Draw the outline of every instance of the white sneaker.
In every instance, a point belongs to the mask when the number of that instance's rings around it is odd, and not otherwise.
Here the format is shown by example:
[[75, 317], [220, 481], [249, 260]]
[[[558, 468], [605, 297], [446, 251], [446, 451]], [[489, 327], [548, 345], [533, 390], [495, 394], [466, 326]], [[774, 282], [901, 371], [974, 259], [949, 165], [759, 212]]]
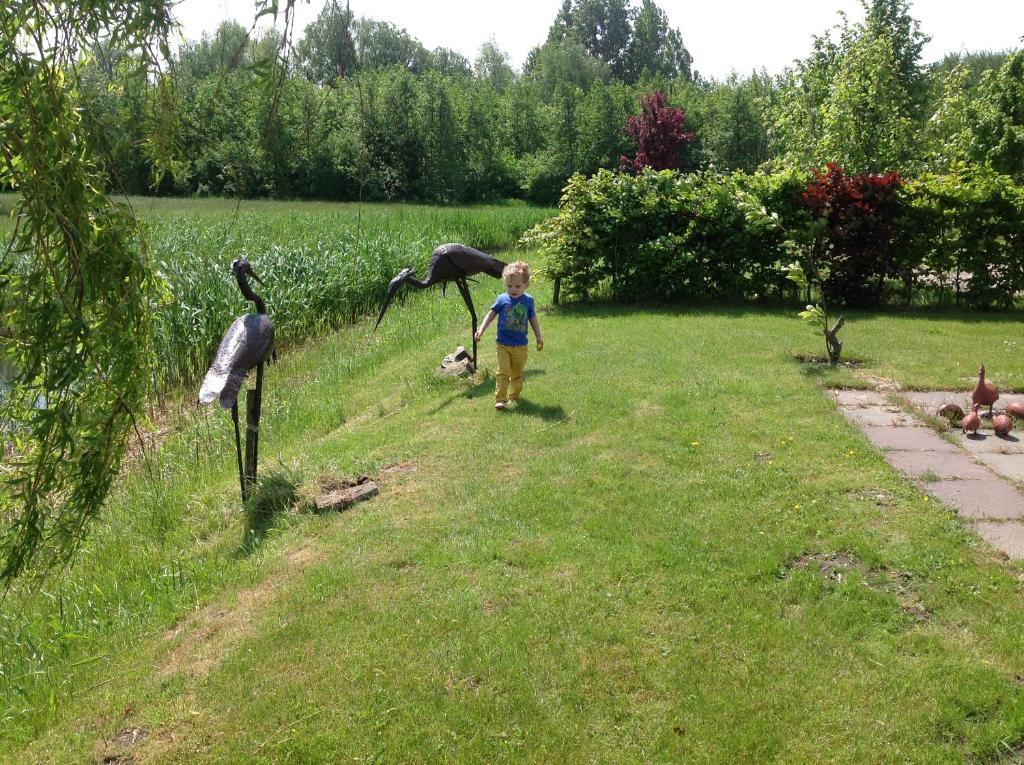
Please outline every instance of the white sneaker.
[[503, 402], [499, 401], [494, 404], [496, 410], [502, 410], [506, 408], [506, 402]]

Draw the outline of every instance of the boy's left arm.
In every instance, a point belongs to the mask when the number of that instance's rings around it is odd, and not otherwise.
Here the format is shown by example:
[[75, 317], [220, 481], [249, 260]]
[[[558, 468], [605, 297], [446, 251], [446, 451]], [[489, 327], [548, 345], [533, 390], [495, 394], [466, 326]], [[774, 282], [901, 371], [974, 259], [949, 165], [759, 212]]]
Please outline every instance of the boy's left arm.
[[533, 329], [536, 341], [536, 346], [538, 351], [543, 349], [544, 345], [538, 318], [535, 313], [534, 315], [530, 316], [529, 321]]

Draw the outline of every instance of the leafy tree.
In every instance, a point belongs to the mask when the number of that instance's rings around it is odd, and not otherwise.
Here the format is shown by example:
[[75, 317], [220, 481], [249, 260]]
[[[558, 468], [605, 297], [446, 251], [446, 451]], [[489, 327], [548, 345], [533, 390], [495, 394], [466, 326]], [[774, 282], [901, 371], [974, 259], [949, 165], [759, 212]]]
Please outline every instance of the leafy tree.
[[930, 172], [948, 172], [958, 165], [975, 161], [983, 161], [984, 154], [977, 135], [984, 106], [976, 97], [972, 97], [966, 84], [971, 74], [964, 68], [958, 67], [931, 76], [936, 80], [932, 85], [940, 94], [931, 119], [926, 123], [923, 135], [923, 166]]
[[880, 172], [907, 166], [917, 154], [913, 98], [899, 75], [899, 65], [891, 37], [862, 35], [852, 41], [841, 60], [831, 84], [832, 90], [822, 107], [821, 136], [818, 146], [818, 158], [838, 162], [859, 172]]
[[493, 37], [482, 45], [474, 66], [476, 77], [480, 80], [487, 82], [499, 93], [504, 91], [515, 79], [515, 73], [510, 64], [508, 54], [499, 48]]
[[550, 102], [560, 84], [568, 83], [588, 92], [596, 82], [607, 82], [611, 76], [607, 64], [592, 56], [581, 43], [570, 38], [548, 42], [539, 48], [527, 68], [528, 76], [539, 87], [539, 92], [544, 100]]
[[915, 133], [920, 129], [927, 90], [919, 55], [927, 38], [919, 32], [917, 22], [910, 17], [905, 0], [862, 0], [866, 15], [864, 21], [850, 26], [843, 15], [837, 42], [828, 34], [814, 38], [813, 54], [783, 76], [776, 101], [772, 129], [782, 163], [800, 167], [817, 166], [834, 161], [856, 170], [885, 170], [908, 163], [916, 154]]
[[913, 105], [912, 110], [920, 106], [926, 95], [925, 73], [921, 63], [922, 50], [931, 38], [920, 32], [920, 23], [909, 14], [909, 0], [860, 0], [865, 10], [864, 33], [869, 38], [888, 38], [892, 48], [892, 58], [895, 69], [894, 79], [907, 94]]
[[139, 231], [129, 210], [104, 196], [104, 179], [81, 116], [82, 53], [101, 32], [116, 48], [148, 56], [156, 49], [169, 59], [166, 41], [171, 25], [170, 3], [148, 0], [108, 0], [102, 3], [62, 3], [43, 6], [31, 0], [8, 0], [0, 17], [0, 115], [0, 185], [16, 190], [15, 229], [0, 257], [0, 358], [17, 372], [0, 411], [6, 430], [0, 493], [0, 580], [8, 584], [35, 561], [54, 565], [68, 560], [83, 538], [89, 521], [100, 511], [122, 459], [129, 431], [146, 395], [151, 341], [150, 315], [159, 287], [151, 265], [139, 248]]
[[429, 68], [449, 77], [468, 76], [473, 73], [469, 60], [463, 55], [444, 47], [439, 47], [430, 52]]
[[627, 118], [633, 96], [622, 84], [616, 83], [611, 85], [597, 84], [585, 97], [580, 109], [580, 171], [589, 176], [602, 168], [615, 170], [623, 153], [629, 150], [629, 138], [623, 126]]
[[632, 33], [626, 52], [626, 77], [629, 82], [637, 82], [645, 71], [653, 75], [661, 75], [672, 78], [677, 77], [692, 79], [692, 57], [683, 44], [679, 29], [670, 29], [666, 14], [651, 0], [643, 0], [633, 24]]
[[220, 24], [212, 37], [205, 35], [197, 42], [190, 42], [183, 45], [178, 55], [176, 68], [181, 75], [197, 80], [201, 80], [213, 74], [251, 66], [252, 60], [248, 31], [235, 21], [225, 21]]
[[457, 201], [463, 197], [462, 185], [465, 175], [464, 148], [461, 139], [460, 123], [450, 96], [446, 79], [435, 73], [429, 73], [422, 79], [418, 102], [418, 121], [424, 136], [422, 162], [419, 181], [419, 196], [424, 199], [443, 202]]
[[399, 66], [413, 72], [420, 72], [428, 68], [430, 57], [429, 53], [420, 42], [391, 23], [362, 18], [355, 22], [357, 55], [360, 68], [371, 70]]
[[623, 156], [621, 162], [623, 169], [637, 173], [644, 167], [660, 170], [678, 168], [680, 161], [680, 149], [694, 139], [694, 134], [685, 130], [686, 115], [682, 109], [667, 106], [666, 95], [661, 91], [641, 96], [641, 115], [630, 116], [626, 129], [636, 145], [635, 157], [631, 159]]
[[979, 141], [987, 150], [986, 159], [996, 171], [1012, 176], [1019, 182], [1024, 182], [1024, 48], [1010, 55], [997, 74], [987, 76], [981, 87], [985, 112], [978, 129]]
[[998, 71], [1006, 61], [1011, 51], [966, 51], [946, 54], [942, 60], [930, 66], [927, 73], [934, 84], [937, 80], [940, 84], [950, 72], [959, 69], [964, 70], [966, 74], [961, 85], [969, 94], [975, 94], [985, 73], [989, 71]]
[[625, 79], [627, 73], [626, 54], [632, 34], [629, 0], [575, 0], [571, 3], [565, 0], [549, 32], [548, 42], [556, 42], [568, 38], [576, 40], [593, 56], [607, 64], [615, 77]]
[[353, 15], [347, 2], [344, 10], [336, 0], [328, 0], [315, 21], [306, 27], [303, 38], [299, 42], [296, 49], [296, 56], [299, 69], [310, 81], [321, 84], [332, 84], [336, 78], [353, 75], [357, 65], [355, 42], [352, 35]]
[[[763, 105], [771, 96], [772, 86], [768, 75], [756, 73], [746, 79], [740, 79], [734, 73], [725, 82], [710, 84], [703, 99], [701, 119], [696, 132], [707, 160], [719, 171], [739, 169], [751, 173], [770, 158], [768, 127]], [[692, 117], [694, 111], [691, 107], [688, 113]]]

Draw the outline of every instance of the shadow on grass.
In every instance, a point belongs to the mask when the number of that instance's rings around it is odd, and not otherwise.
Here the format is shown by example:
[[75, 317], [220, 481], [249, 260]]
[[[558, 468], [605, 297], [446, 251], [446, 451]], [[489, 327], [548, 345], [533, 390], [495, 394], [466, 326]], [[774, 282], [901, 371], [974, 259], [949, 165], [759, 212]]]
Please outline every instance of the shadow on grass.
[[514, 415], [519, 415], [534, 416], [546, 421], [560, 421], [566, 419], [567, 415], [561, 405], [546, 405], [537, 403], [523, 399], [519, 399], [508, 411]]
[[[430, 415], [437, 414], [459, 399], [467, 399], [471, 400], [494, 394], [495, 382], [493, 376], [488, 375], [486, 379], [472, 385], [457, 393], [450, 396], [442, 401], [426, 414]], [[524, 381], [546, 374], [546, 369], [524, 369]]]
[[242, 539], [234, 554], [235, 559], [249, 556], [261, 546], [270, 530], [274, 527], [277, 516], [289, 510], [298, 503], [298, 480], [290, 471], [279, 469], [268, 471], [253, 488], [248, 501], [245, 506], [245, 522]]
[[[670, 316], [691, 316], [734, 317], [776, 315], [782, 318], [792, 318], [804, 305], [777, 302], [737, 303], [605, 303], [595, 302], [562, 303], [558, 306], [544, 306], [544, 312], [568, 317], [613, 318], [640, 314]], [[840, 311], [851, 321], [892, 318], [908, 318], [939, 321], [953, 320], [971, 324], [990, 324], [994, 325], [1024, 322], [1024, 311], [970, 311], [966, 309], [931, 306], [918, 306], [908, 307], [891, 306], [877, 309], [852, 309]]]

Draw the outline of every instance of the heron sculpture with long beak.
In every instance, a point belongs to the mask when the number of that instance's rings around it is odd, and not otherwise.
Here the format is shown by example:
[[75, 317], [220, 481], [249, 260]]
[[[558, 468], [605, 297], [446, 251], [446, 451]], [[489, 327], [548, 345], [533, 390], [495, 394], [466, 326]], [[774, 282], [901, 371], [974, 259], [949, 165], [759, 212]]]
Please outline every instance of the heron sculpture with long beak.
[[468, 284], [469, 277], [483, 273], [499, 279], [506, 264], [482, 252], [461, 244], [451, 243], [442, 245], [434, 250], [428, 265], [426, 278], [422, 280], [415, 278], [413, 268], [404, 268], [389, 284], [387, 294], [374, 328], [376, 329], [393, 299], [403, 284], [407, 284], [418, 289], [424, 289], [438, 284], [442, 285], [442, 292], [449, 282], [455, 283], [472, 317], [473, 347], [473, 363], [475, 368], [477, 360], [477, 342], [475, 338], [478, 321]]
[[[248, 480], [255, 480], [255, 459], [258, 443], [258, 426], [261, 404], [263, 365], [274, 349], [274, 330], [263, 299], [251, 289], [248, 278], [263, 284], [245, 258], [232, 261], [231, 271], [243, 296], [255, 304], [256, 313], [237, 317], [224, 335], [212, 364], [203, 382], [198, 399], [199, 404], [208, 404], [218, 398], [222, 408], [230, 408], [234, 425], [240, 485], [244, 503], [248, 497]], [[252, 449], [252, 475], [247, 477], [243, 468], [237, 397], [249, 370], [257, 369], [254, 409], [254, 418], [251, 448], [247, 431], [247, 450]]]

